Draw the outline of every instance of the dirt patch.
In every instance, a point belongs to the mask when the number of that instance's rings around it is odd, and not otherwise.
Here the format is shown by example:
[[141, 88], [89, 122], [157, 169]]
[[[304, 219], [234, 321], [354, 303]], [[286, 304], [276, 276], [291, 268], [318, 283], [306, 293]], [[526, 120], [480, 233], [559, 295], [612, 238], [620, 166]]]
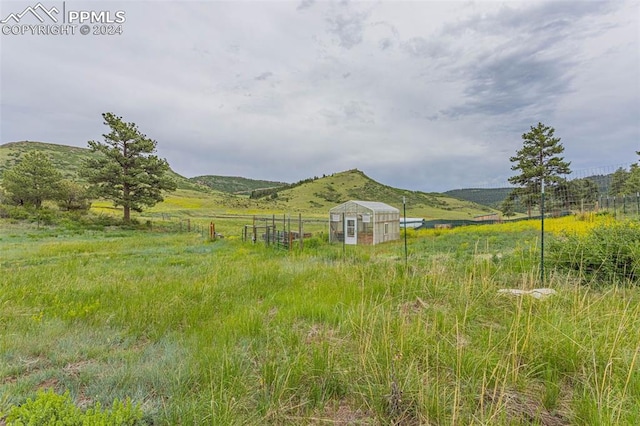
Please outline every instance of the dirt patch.
[[87, 368], [87, 366], [94, 364], [93, 362], [88, 360], [81, 361], [67, 364], [63, 367], [63, 371], [66, 375], [79, 376], [80, 372]]
[[0, 384], [15, 384], [17, 381], [17, 377], [13, 376], [8, 376], [3, 378], [0, 380]]
[[41, 382], [36, 385], [36, 389], [38, 390], [42, 390], [53, 389], [54, 391], [58, 390], [59, 384], [59, 380], [55, 378], [50, 378]]
[[365, 410], [353, 407], [345, 401], [341, 401], [336, 403], [326, 405], [323, 411], [313, 418], [308, 419], [310, 425], [339, 425], [343, 426], [350, 425], [378, 425], [380, 424], [373, 415]]
[[521, 422], [529, 424], [539, 424], [543, 426], [563, 426], [571, 424], [565, 413], [555, 411], [551, 412], [536, 398], [530, 395], [515, 391], [507, 391], [494, 395], [484, 395], [485, 402], [497, 409], [497, 411], [505, 413], [509, 421]]
[[315, 323], [310, 326], [303, 324], [299, 324], [296, 326], [299, 330], [300, 333], [304, 334], [304, 339], [307, 344], [323, 342], [329, 342], [333, 344], [339, 345], [344, 343], [344, 339], [339, 334], [336, 330], [330, 328], [324, 325]]
[[404, 315], [411, 314], [416, 314], [421, 312], [428, 308], [428, 304], [421, 298], [417, 297], [415, 301], [411, 302], [406, 302], [400, 305], [399, 309]]
[[95, 401], [91, 398], [86, 395], [84, 387], [78, 396], [75, 401], [77, 406], [82, 409], [85, 410], [89, 408], [93, 405]]
[[49, 367], [51, 365], [50, 361], [46, 358], [42, 356], [36, 357], [30, 357], [20, 358], [20, 363], [25, 373], [29, 374]]

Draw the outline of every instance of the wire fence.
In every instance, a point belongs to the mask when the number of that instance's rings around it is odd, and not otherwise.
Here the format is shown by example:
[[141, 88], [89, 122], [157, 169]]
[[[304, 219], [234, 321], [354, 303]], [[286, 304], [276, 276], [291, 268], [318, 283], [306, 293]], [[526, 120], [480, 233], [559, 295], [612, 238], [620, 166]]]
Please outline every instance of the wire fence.
[[[565, 179], [554, 182], [545, 182], [544, 191], [544, 210], [546, 215], [556, 216], [572, 213], [601, 212], [605, 211], [617, 215], [640, 215], [640, 181], [637, 177], [639, 170], [635, 167], [611, 166], [597, 169], [592, 169], [574, 172]], [[448, 195], [495, 209], [501, 212], [504, 219], [514, 218], [523, 216], [534, 217], [541, 214], [542, 187], [539, 183], [527, 188], [517, 188], [512, 186], [460, 189], [446, 192]]]
[[[492, 208], [492, 212], [470, 219], [423, 219], [421, 223], [406, 227], [419, 228], [444, 228], [541, 218], [542, 211], [546, 217], [557, 217], [571, 214], [607, 212], [616, 216], [640, 216], [640, 188], [634, 191], [628, 189], [633, 187], [619, 177], [629, 177], [631, 171], [620, 165], [573, 172], [567, 179], [554, 183], [545, 183], [543, 209], [541, 188], [532, 187], [529, 194], [518, 192], [517, 188], [507, 186], [463, 189], [445, 192], [450, 196]], [[153, 221], [147, 222], [149, 228], [161, 232], [198, 233], [204, 237], [221, 238], [226, 237], [216, 229], [216, 222], [227, 233], [251, 242], [261, 242], [275, 247], [288, 249], [303, 245], [305, 239], [326, 228], [329, 219], [304, 218], [299, 214], [292, 216], [288, 214], [270, 215], [240, 214], [217, 214], [210, 217], [187, 218], [161, 213], [153, 215]], [[401, 221], [401, 229], [405, 224]]]

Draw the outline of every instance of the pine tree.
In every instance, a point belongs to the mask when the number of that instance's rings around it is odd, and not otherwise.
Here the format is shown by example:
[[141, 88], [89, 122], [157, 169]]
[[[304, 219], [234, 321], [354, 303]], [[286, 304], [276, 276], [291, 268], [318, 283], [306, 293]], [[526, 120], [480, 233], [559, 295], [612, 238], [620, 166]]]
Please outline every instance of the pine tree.
[[[632, 164], [626, 180], [622, 189], [622, 193], [639, 196], [637, 195], [640, 194], [640, 165], [637, 163]], [[640, 150], [635, 154], [640, 155]]]
[[626, 181], [627, 181], [630, 176], [630, 172], [623, 167], [619, 167], [611, 176], [611, 181], [609, 190], [609, 194], [615, 196], [623, 194]]
[[62, 176], [56, 169], [50, 159], [43, 153], [39, 151], [28, 151], [22, 158], [18, 164], [4, 173], [2, 183], [9, 200], [17, 205], [32, 206], [39, 210], [45, 200], [52, 200], [56, 198], [59, 190], [59, 186]]
[[92, 185], [91, 189], [93, 194], [113, 201], [115, 207], [123, 206], [123, 218], [125, 222], [130, 221], [130, 210], [141, 212], [144, 206], [150, 207], [163, 200], [162, 192], [176, 190], [176, 183], [166, 174], [170, 169], [167, 161], [152, 154], [156, 151], [157, 142], [147, 137], [139, 131], [135, 123], [126, 123], [112, 113], [103, 113], [105, 124], [110, 127], [111, 132], [103, 135], [105, 142], [88, 141], [90, 150], [104, 155], [86, 161], [81, 173]]
[[539, 204], [540, 195], [543, 185], [554, 186], [564, 180], [562, 176], [570, 173], [570, 162], [566, 162], [563, 157], [558, 156], [565, 151], [559, 138], [554, 137], [554, 128], [539, 123], [536, 127], [531, 126], [530, 131], [522, 135], [523, 146], [510, 160], [514, 165], [510, 168], [521, 173], [508, 179], [510, 183], [520, 186], [514, 192], [514, 196], [518, 196], [528, 208], [529, 216], [531, 216], [531, 209], [534, 205]]

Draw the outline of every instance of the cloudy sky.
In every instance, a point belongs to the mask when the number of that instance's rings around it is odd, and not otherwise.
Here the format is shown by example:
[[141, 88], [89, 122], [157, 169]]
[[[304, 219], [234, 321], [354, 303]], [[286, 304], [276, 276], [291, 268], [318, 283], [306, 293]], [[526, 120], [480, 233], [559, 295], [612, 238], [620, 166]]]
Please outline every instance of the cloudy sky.
[[454, 188], [503, 186], [513, 173], [509, 159], [522, 145], [521, 135], [539, 122], [554, 127], [574, 171], [605, 170], [635, 162], [640, 145], [640, 2], [636, 1], [334, 1], [188, 1], [88, 2], [40, 0], [46, 10], [73, 11], [124, 12], [121, 35], [79, 34], [51, 35], [11, 34], [13, 27], [40, 23], [27, 13], [18, 22], [10, 17], [38, 4], [33, 2], [0, 2], [0, 20], [6, 20], [0, 39], [0, 143], [34, 140], [84, 147], [107, 132], [100, 113], [110, 111], [139, 126], [141, 131], [158, 142], [158, 154], [186, 178], [206, 174], [229, 175], [292, 182], [305, 178], [356, 168], [387, 185], [423, 191], [443, 191]]

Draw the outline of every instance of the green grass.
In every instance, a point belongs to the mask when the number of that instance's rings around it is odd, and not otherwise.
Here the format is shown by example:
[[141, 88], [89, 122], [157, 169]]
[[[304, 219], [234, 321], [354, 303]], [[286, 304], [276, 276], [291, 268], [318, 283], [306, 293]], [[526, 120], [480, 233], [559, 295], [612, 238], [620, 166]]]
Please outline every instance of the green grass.
[[[72, 232], [54, 228], [32, 229], [1, 222], [0, 235], [0, 413], [35, 396], [39, 389], [67, 390], [79, 406], [129, 399], [143, 409], [146, 421], [158, 424], [541, 424], [640, 424], [640, 337], [640, 292], [637, 286], [592, 290], [561, 274], [552, 272], [548, 283], [558, 294], [546, 300], [499, 295], [498, 288], [530, 288], [538, 286], [536, 231], [492, 232], [487, 228], [412, 235], [409, 241], [409, 268], [405, 269], [402, 242], [370, 247], [321, 246], [288, 253], [228, 238], [212, 242], [195, 233], [172, 234], [119, 230]], [[241, 220], [219, 225], [237, 235]]]

